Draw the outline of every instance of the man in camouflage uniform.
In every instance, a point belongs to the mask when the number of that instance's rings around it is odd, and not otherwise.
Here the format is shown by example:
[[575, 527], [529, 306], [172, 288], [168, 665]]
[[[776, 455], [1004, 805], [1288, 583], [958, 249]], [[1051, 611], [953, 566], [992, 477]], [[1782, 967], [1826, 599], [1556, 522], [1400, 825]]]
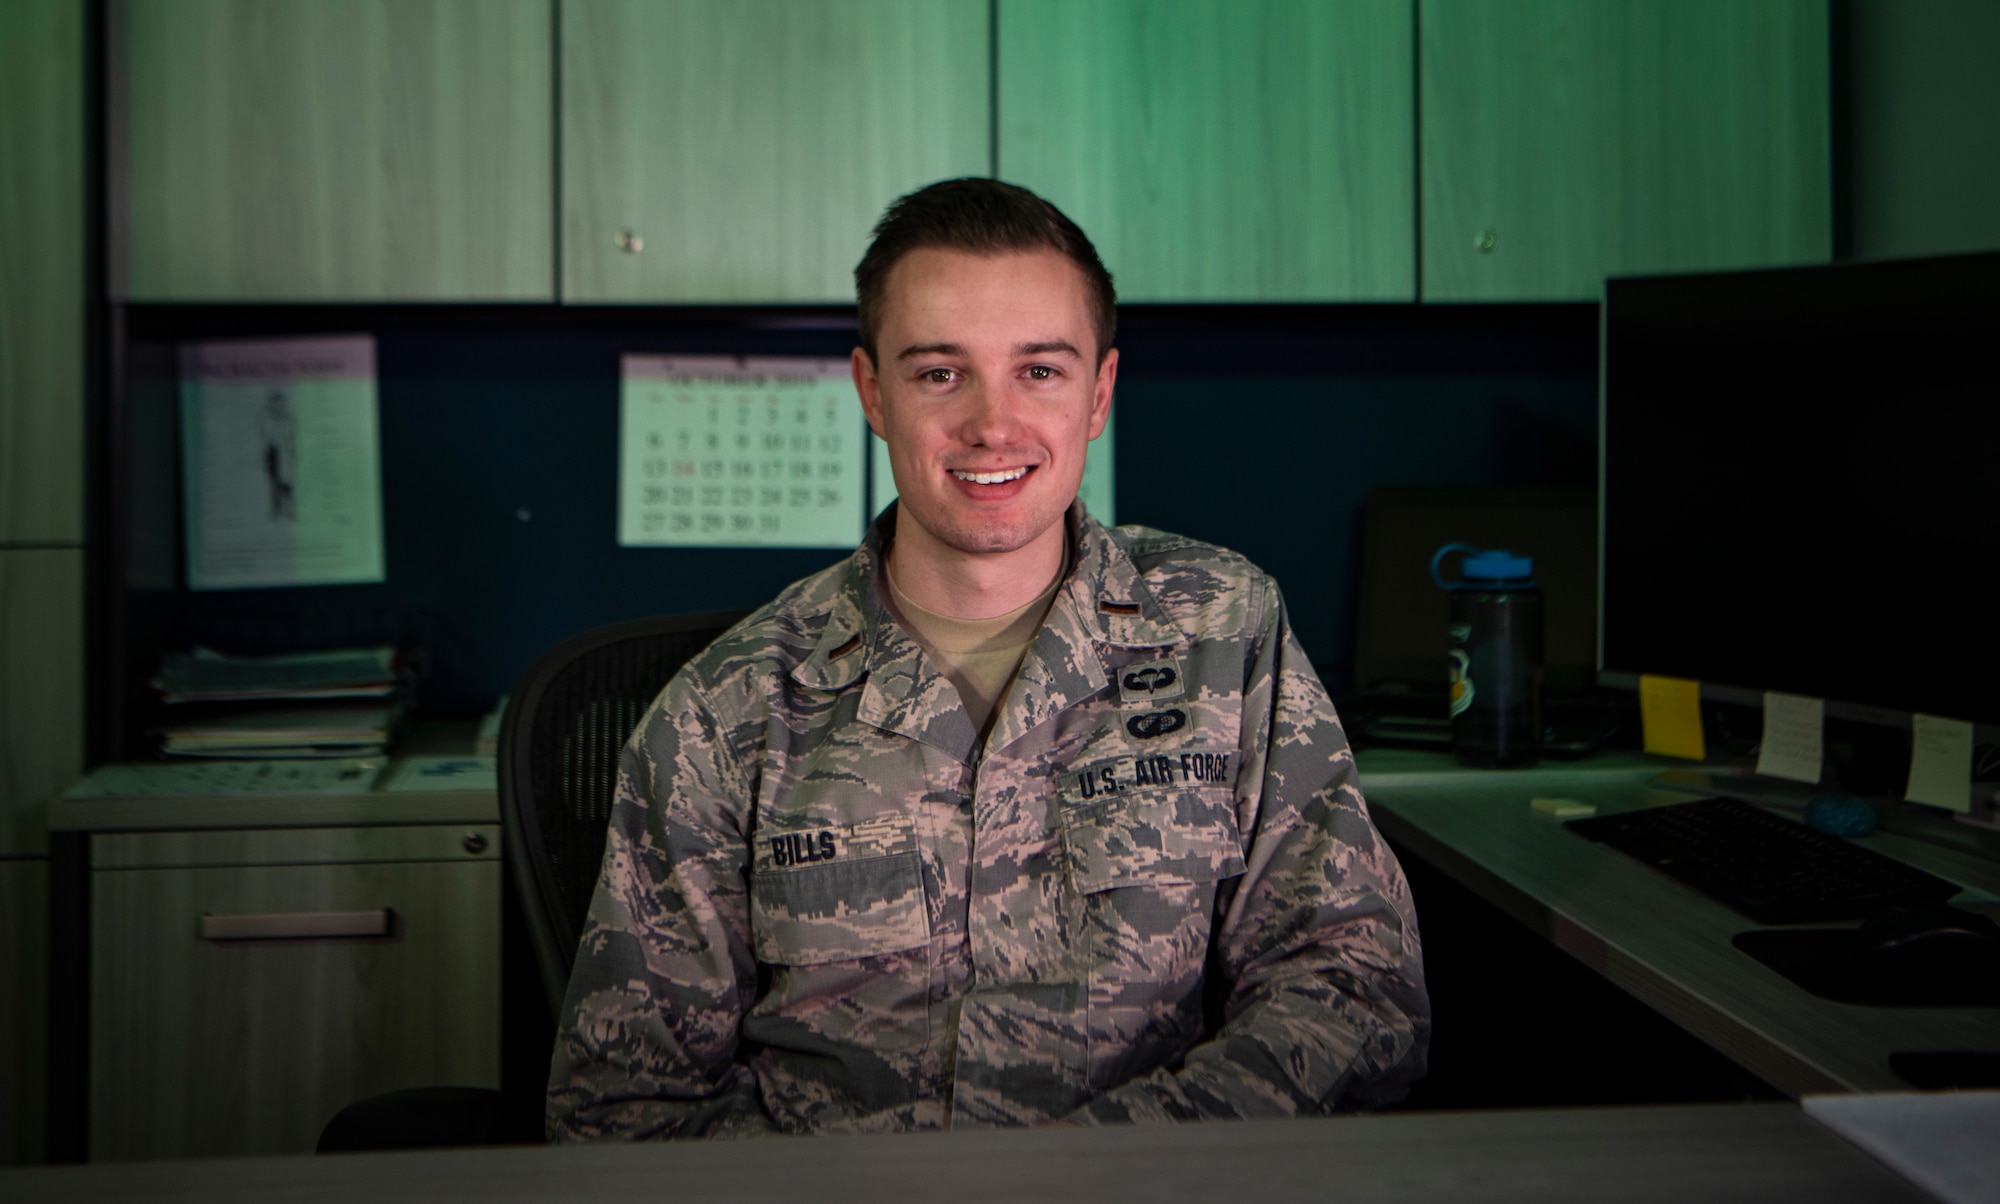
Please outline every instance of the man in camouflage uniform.
[[[1418, 933], [1404, 876], [1369, 820], [1339, 721], [1291, 630], [1275, 583], [1236, 553], [1141, 527], [1102, 528], [1074, 501], [1087, 442], [1103, 430], [1115, 377], [1111, 282], [1080, 229], [1024, 189], [976, 179], [932, 186], [893, 205], [857, 273], [863, 344], [853, 357], [864, 412], [889, 446], [900, 497], [848, 560], [794, 585], [699, 656], [670, 683], [629, 744], [552, 1066], [548, 1124], [555, 1139], [678, 1137], [1296, 1115], [1389, 1102], [1423, 1071], [1429, 1024]], [[997, 677], [937, 637], [942, 615], [1025, 632]]]

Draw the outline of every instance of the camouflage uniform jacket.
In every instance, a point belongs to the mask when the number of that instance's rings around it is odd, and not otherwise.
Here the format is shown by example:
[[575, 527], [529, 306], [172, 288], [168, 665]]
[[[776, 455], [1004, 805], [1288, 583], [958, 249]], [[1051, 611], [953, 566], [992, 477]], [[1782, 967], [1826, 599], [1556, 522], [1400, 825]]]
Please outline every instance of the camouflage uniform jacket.
[[877, 577], [894, 510], [847, 561], [794, 585], [694, 659], [662, 693], [626, 749], [601, 872], [571, 980], [551, 1070], [549, 1125], [555, 1139], [676, 1137], [1012, 1124], [1280, 1116], [1391, 1101], [1423, 1070], [1429, 1023], [1419, 940], [1405, 878], [1368, 818], [1342, 728], [1288, 625], [1275, 583], [1236, 553], [1145, 528], [1103, 529], [1076, 505], [1069, 514], [1072, 567], [982, 747], [951, 686], [879, 600]]

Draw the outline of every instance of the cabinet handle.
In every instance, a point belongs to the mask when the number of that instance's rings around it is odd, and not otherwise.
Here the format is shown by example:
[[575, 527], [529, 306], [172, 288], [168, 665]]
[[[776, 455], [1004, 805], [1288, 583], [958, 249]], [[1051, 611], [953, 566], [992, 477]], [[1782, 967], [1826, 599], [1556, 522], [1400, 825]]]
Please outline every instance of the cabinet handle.
[[383, 937], [391, 934], [392, 910], [384, 908], [370, 911], [285, 913], [223, 915], [203, 914], [200, 919], [201, 939], [215, 941], [359, 937]]

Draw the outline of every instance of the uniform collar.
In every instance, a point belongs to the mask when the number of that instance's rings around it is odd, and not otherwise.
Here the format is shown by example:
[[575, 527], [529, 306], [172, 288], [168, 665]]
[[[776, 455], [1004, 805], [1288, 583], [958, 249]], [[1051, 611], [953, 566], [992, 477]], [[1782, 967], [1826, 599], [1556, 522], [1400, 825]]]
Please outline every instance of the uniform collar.
[[894, 530], [896, 507], [893, 503], [870, 526], [861, 546], [844, 563], [840, 587], [833, 594], [821, 632], [813, 651], [791, 671], [793, 679], [809, 688], [838, 691], [879, 667], [884, 643], [912, 643], [884, 608], [877, 584], [886, 548]]
[[1190, 637], [1174, 622], [1146, 584], [1125, 549], [1084, 508], [1081, 501], [1074, 502], [1067, 517], [1072, 540], [1071, 556], [1074, 567], [1065, 592], [1078, 620], [1096, 641], [1112, 646], [1165, 648], [1189, 642]]
[[[1188, 636], [1169, 618], [1122, 547], [1076, 501], [1064, 517], [1071, 541], [1071, 572], [1028, 652], [987, 743], [997, 749], [1110, 684], [1095, 644], [1166, 649], [1187, 643]], [[941, 748], [971, 762], [978, 739], [961, 707], [948, 704], [950, 685], [924, 656], [920, 645], [889, 613], [879, 594], [885, 549], [893, 536], [898, 507], [892, 505], [872, 524], [861, 547], [849, 558], [814, 650], [791, 673], [796, 682], [816, 690], [839, 690], [867, 677], [856, 719]]]

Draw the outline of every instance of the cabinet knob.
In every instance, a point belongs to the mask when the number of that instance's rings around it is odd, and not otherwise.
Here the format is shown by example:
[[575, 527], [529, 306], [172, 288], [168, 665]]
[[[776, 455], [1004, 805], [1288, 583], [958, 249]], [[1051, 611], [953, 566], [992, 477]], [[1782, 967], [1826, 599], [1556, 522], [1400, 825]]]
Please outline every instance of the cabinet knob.
[[627, 254], [637, 254], [643, 250], [644, 243], [642, 238], [632, 230], [626, 229], [619, 232], [614, 241], [621, 251]]
[[463, 839], [462, 846], [468, 854], [476, 855], [485, 851], [488, 846], [488, 838], [481, 832], [469, 832]]
[[1476, 249], [1482, 253], [1491, 253], [1494, 249], [1496, 241], [1495, 231], [1488, 229], [1482, 229], [1475, 233], [1473, 242]]

